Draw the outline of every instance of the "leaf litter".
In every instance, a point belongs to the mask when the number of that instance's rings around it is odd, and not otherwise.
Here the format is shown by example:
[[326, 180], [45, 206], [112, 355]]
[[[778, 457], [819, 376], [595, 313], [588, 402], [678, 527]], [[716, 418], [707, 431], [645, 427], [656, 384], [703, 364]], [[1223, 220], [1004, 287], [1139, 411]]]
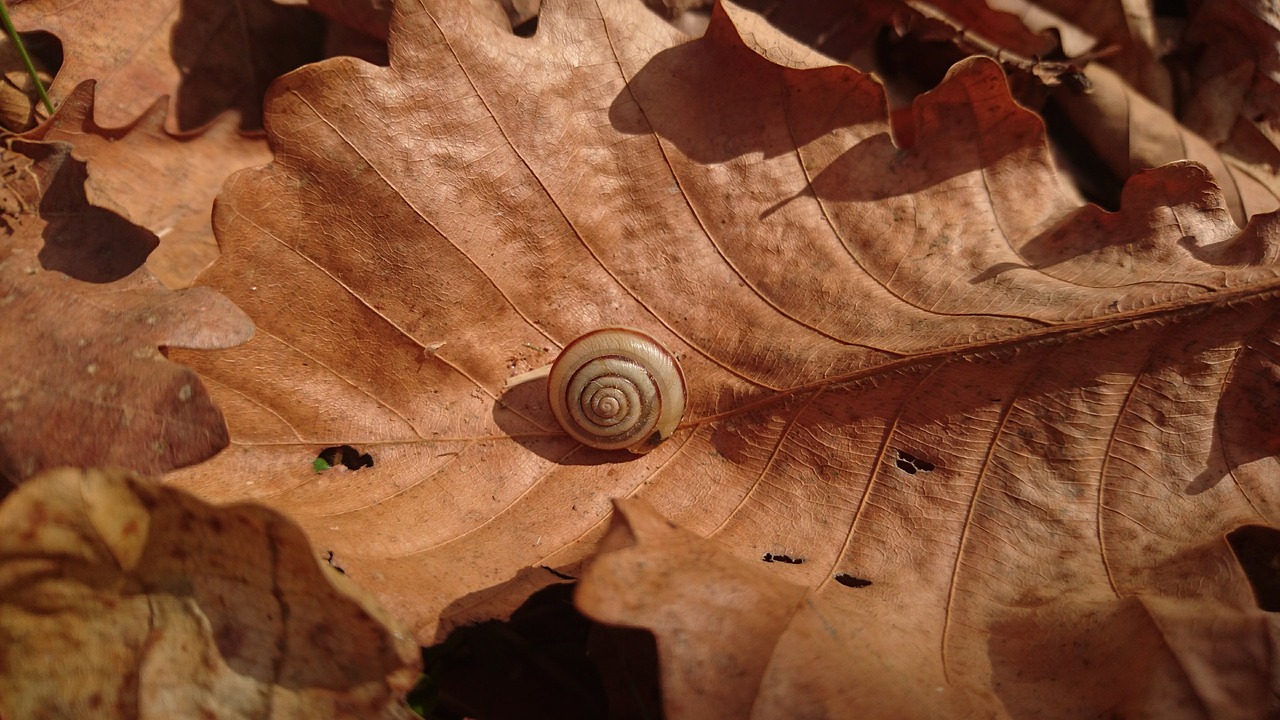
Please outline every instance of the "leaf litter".
[[0, 711], [11, 717], [188, 718], [409, 718], [400, 698], [417, 676], [418, 651], [413, 639], [356, 587], [318, 563], [299, 527], [262, 506], [213, 507], [176, 489], [163, 487], [130, 473], [63, 469], [39, 475], [8, 497], [0, 511], [0, 641]]
[[[213, 501], [256, 499], [288, 514], [427, 643], [468, 621], [505, 617], [537, 588], [584, 572], [578, 604], [596, 619], [655, 631], [668, 716], [733, 717], [740, 701], [760, 714], [934, 716], [938, 713], [1253, 717], [1270, 707], [1270, 623], [1224, 536], [1239, 526], [1273, 524], [1276, 218], [1259, 214], [1238, 231], [1225, 198], [1200, 166], [1180, 162], [1134, 174], [1112, 214], [1079, 202], [1051, 161], [1040, 119], [1014, 104], [1001, 72], [989, 61], [965, 61], [891, 124], [885, 95], [872, 77], [838, 67], [733, 6], [719, 6], [705, 37], [690, 42], [635, 8], [580, 2], [544, 6], [534, 38], [514, 38], [460, 6], [438, 2], [395, 9], [388, 69], [337, 59], [281, 78], [266, 101], [274, 164], [232, 177], [220, 197], [214, 224], [224, 255], [199, 281], [235, 299], [261, 329], [242, 349], [171, 355], [198, 368], [228, 420], [232, 443], [219, 457], [166, 478]], [[652, 454], [629, 461], [574, 445], [551, 424], [538, 387], [503, 392], [504, 380], [546, 363], [571, 338], [601, 325], [636, 325], [659, 336], [691, 370], [692, 406], [679, 434]], [[340, 445], [371, 456], [371, 468], [314, 473], [316, 453]], [[651, 546], [652, 560], [628, 566], [626, 553]], [[663, 514], [693, 533], [674, 535]]]
[[0, 374], [5, 389], [0, 412], [0, 475], [14, 484], [56, 466], [114, 466], [155, 474], [206, 459], [224, 447], [229, 439], [224, 420], [195, 373], [166, 359], [160, 347], [221, 347], [245, 342], [253, 333], [252, 321], [224, 297], [204, 287], [177, 292], [166, 289], [141, 265], [157, 241], [153, 234], [102, 207], [91, 204], [86, 196], [87, 169], [66, 144], [11, 141], [12, 150], [4, 151], [7, 234], [0, 240], [0, 317], [9, 330], [0, 335]]

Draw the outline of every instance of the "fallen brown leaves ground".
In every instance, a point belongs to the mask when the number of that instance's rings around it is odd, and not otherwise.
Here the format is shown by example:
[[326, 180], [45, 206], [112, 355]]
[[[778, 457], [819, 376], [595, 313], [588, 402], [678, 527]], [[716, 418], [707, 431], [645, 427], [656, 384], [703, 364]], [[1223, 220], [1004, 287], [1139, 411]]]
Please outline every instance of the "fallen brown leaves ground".
[[[254, 114], [262, 76], [298, 62], [318, 41], [280, 42], [278, 7], [245, 1], [232, 24], [245, 41], [186, 68], [193, 36], [214, 43], [204, 3], [162, 4], [113, 36], [82, 29], [91, 4], [21, 3], [19, 22], [65, 36], [56, 116], [10, 144], [0, 274], [7, 390], [0, 411], [0, 471], [18, 487], [0, 508], [0, 634], [12, 654], [0, 659], [0, 714], [75, 716], [107, 703], [121, 717], [208, 711], [215, 717], [395, 717], [415, 663], [400, 622], [425, 646], [435, 717], [639, 717], [659, 706], [667, 717], [1261, 717], [1276, 713], [1273, 544], [1277, 511], [1280, 297], [1275, 17], [1263, 6], [1162, 16], [1109, 2], [1077, 15], [1064, 5], [806, 1], [752, 12], [719, 4], [696, 40], [639, 4], [563, 0], [543, 5], [531, 38], [527, 7], [430, 0], [396, 5], [387, 35], [388, 65], [337, 56], [276, 78], [265, 95], [264, 138], [234, 131]], [[676, 435], [647, 455], [588, 449], [562, 433], [547, 408], [545, 379], [510, 386], [584, 332], [603, 326], [635, 326], [667, 345], [684, 366], [690, 402]], [[572, 663], [532, 635], [547, 592], [576, 579], [576, 607], [601, 624], [585, 659], [585, 620], [553, 625], [579, 649]], [[315, 6], [358, 27], [329, 35], [375, 59], [357, 33], [384, 34], [376, 5]], [[529, 663], [464, 661], [479, 621]], [[156, 574], [136, 557], [138, 542], [209, 555]], [[171, 658], [138, 638], [161, 633], [170, 606], [183, 608], [184, 634]], [[652, 631], [661, 696], [645, 690], [644, 648], [608, 625]], [[164, 513], [221, 516], [226, 548]], [[13, 658], [76, 655], [82, 672], [19, 669]], [[52, 635], [38, 623], [49, 593], [77, 597]], [[58, 466], [129, 468], [151, 477], [46, 472]], [[143, 594], [149, 602], [96, 617], [80, 609]], [[133, 513], [142, 518], [123, 546], [114, 529]], [[180, 679], [148, 682], [160, 661]], [[63, 535], [108, 552], [70, 550]], [[1232, 34], [1248, 41], [1211, 55]]]
[[45, 474], [13, 492], [0, 513], [0, 595], [6, 599], [0, 629], [7, 641], [0, 651], [5, 712], [17, 717], [173, 718], [180, 717], [407, 717], [399, 698], [415, 679], [416, 644], [361, 591], [316, 563], [303, 534], [294, 524], [259, 506], [212, 507], [184, 493], [123, 473], [64, 469]]

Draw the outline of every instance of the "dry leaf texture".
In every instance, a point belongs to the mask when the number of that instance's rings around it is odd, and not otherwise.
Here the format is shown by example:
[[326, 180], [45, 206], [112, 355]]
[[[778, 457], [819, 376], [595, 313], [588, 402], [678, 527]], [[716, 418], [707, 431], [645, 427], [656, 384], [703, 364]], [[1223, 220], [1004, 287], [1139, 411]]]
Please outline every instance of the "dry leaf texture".
[[1276, 210], [1280, 205], [1280, 166], [1262, 167], [1229, 154], [1221, 154], [1210, 142], [1190, 130], [1169, 113], [1138, 93], [1113, 71], [1103, 65], [1092, 65], [1084, 71], [1092, 86], [1089, 93], [1065, 90], [1054, 97], [1117, 178], [1126, 178], [1139, 170], [1186, 158], [1205, 165], [1225, 194], [1226, 204], [1239, 225], [1243, 226], [1251, 216]]
[[1222, 143], [1238, 155], [1249, 157], [1262, 142], [1270, 146], [1273, 170], [1280, 147], [1280, 8], [1265, 0], [1250, 0], [1243, 2], [1223, 3], [1203, 2], [1195, 9], [1187, 28], [1184, 42], [1199, 51], [1191, 71], [1195, 92], [1187, 101], [1186, 119], [1194, 129], [1217, 143]]
[[1096, 39], [1095, 49], [1107, 48], [1104, 62], [1160, 108], [1172, 109], [1174, 105], [1174, 89], [1169, 70], [1161, 61], [1170, 39], [1164, 36], [1153, 4], [1126, 0], [1036, 0], [1025, 7], [1019, 7], [1020, 3], [998, 0], [997, 4], [1028, 18], [1028, 24], [1037, 29], [1047, 26], [1045, 19], [1036, 15], [1047, 14], [1056, 22], [1050, 26], [1062, 33], [1065, 41], [1085, 35]]
[[390, 19], [392, 3], [388, 0], [274, 0], [277, 4], [287, 6], [306, 6], [345, 26], [372, 37], [386, 41]]
[[[1097, 48], [1098, 40], [1094, 35], [1082, 28], [1068, 22], [1042, 3], [1031, 0], [992, 0], [988, 4], [993, 15], [1005, 14], [1013, 16], [1025, 28], [1024, 32], [1031, 32], [1044, 37], [1054, 35], [1063, 54], [1070, 58], [1075, 58]], [[1004, 31], [1001, 36], [1017, 37], [1019, 33], [1015, 30], [1010, 29]], [[988, 34], [987, 23], [981, 20], [977, 25], [983, 34]], [[1003, 28], [1008, 27], [1002, 22], [996, 27]], [[947, 3], [939, 4], [945, 8]], [[983, 19], [990, 17], [982, 14]]]
[[16, 482], [53, 467], [111, 465], [153, 474], [202, 460], [226, 446], [228, 436], [222, 417], [193, 371], [166, 360], [159, 347], [217, 348], [244, 342], [253, 332], [252, 322], [225, 298], [203, 287], [177, 293], [165, 289], [139, 265], [156, 243], [155, 236], [106, 209], [89, 204], [85, 196], [86, 166], [71, 157], [69, 144], [10, 141], [23, 154], [6, 150], [5, 219], [10, 231], [0, 242], [0, 316], [7, 331], [0, 333], [0, 476]]
[[[36, 109], [39, 104], [34, 82], [15, 44], [6, 37], [0, 44], [0, 72], [3, 76], [0, 82], [0, 128], [10, 131], [19, 132], [27, 130], [38, 124]], [[29, 51], [39, 80], [47, 87], [53, 78], [33, 49]]]
[[237, 170], [266, 164], [272, 159], [264, 137], [249, 137], [238, 132], [235, 114], [226, 114], [201, 131], [177, 136], [164, 130], [167, 99], [158, 99], [142, 117], [122, 128], [105, 128], [94, 123], [94, 82], [85, 82], [68, 96], [52, 119], [24, 137], [38, 140], [67, 142], [73, 147], [76, 158], [86, 162], [88, 175], [86, 193], [90, 202], [100, 207], [117, 208], [129, 220], [152, 231], [161, 243], [147, 258], [147, 267], [169, 288], [189, 287], [197, 274], [216, 259], [218, 250], [211, 223], [212, 202], [226, 177]]
[[909, 615], [889, 612], [881, 605], [876, 581], [849, 577], [829, 592], [813, 593], [668, 522], [641, 499], [620, 500], [611, 528], [578, 588], [576, 600], [582, 610], [599, 621], [649, 628], [657, 636], [666, 718], [798, 718], [1072, 717], [1257, 718], [1275, 710], [1269, 682], [1275, 662], [1275, 621], [1255, 607], [1139, 594], [1120, 600], [1077, 588], [1065, 602], [994, 606], [988, 649], [991, 661], [985, 683], [927, 682], [936, 653], [920, 652], [918, 631]]
[[169, 130], [187, 130], [202, 127], [230, 108], [238, 111], [245, 126], [257, 128], [266, 84], [281, 73], [320, 57], [321, 30], [317, 17], [302, 8], [281, 7], [267, 0], [141, 0], [124, 5], [110, 0], [27, 0], [11, 3], [14, 24], [20, 32], [47, 31], [61, 39], [65, 60], [48, 92], [58, 106], [85, 80], [99, 80], [95, 122], [105, 127], [124, 127], [148, 111], [158, 98], [169, 95], [173, 102], [168, 116]]
[[[921, 685], [971, 689], [1001, 677], [999, 702], [1024, 713], [1041, 692], [1088, 680], [1100, 694], [1052, 706], [1067, 718], [1104, 696], [1114, 668], [1015, 679], [1007, 670], [1040, 653], [1051, 670], [1076, 658], [1070, 646], [1142, 614], [1140, 597], [1193, 598], [1239, 610], [1252, 599], [1221, 535], [1239, 523], [1274, 521], [1274, 404], [1277, 218], [1261, 217], [1239, 235], [1202, 167], [1186, 163], [1142, 173], [1130, 182], [1117, 215], [1072, 203], [1051, 166], [1039, 119], [1012, 103], [1002, 73], [990, 60], [968, 60], [914, 106], [915, 145], [892, 143], [882, 90], [869, 76], [824, 63], [753, 16], [724, 5], [701, 40], [685, 42], [653, 17], [619, 4], [578, 1], [545, 4], [536, 37], [525, 41], [491, 29], [461, 2], [404, 3], [393, 20], [389, 69], [340, 59], [298, 71], [275, 84], [267, 115], [276, 163], [234, 176], [220, 198], [214, 223], [225, 253], [201, 280], [232, 296], [261, 328], [243, 349], [180, 356], [197, 366], [228, 416], [234, 443], [213, 461], [170, 478], [207, 498], [254, 498], [286, 511], [427, 641], [458, 622], [499, 615], [553, 576], [538, 565], [573, 570], [603, 531], [611, 498], [642, 495], [665, 515], [756, 563], [765, 552], [803, 561], [768, 565], [783, 580], [842, 598], [841, 575], [874, 581], [857, 601], [914, 663]], [[677, 353], [689, 378], [690, 408], [676, 437], [643, 457], [587, 450], [557, 430], [537, 382], [502, 391], [507, 377], [547, 362], [573, 337], [607, 324], [641, 327]], [[312, 474], [310, 460], [321, 447], [346, 443], [374, 457], [373, 468]], [[1037, 645], [1039, 623], [1059, 623], [1061, 645]]]
[[[1067, 110], [1073, 129], [1058, 136], [1062, 151], [1078, 164], [1091, 154], [1072, 145], [1076, 133], [1086, 138], [1099, 158], [1114, 174], [1115, 188], [1134, 172], [1184, 158], [1206, 164], [1226, 193], [1227, 205], [1241, 226], [1253, 215], [1275, 210], [1280, 186], [1280, 111], [1280, 18], [1271, 2], [1202, 2], [1188, 9], [1160, 8], [1161, 15], [1149, 4], [1104, 0], [1085, 2], [994, 0], [989, 5], [941, 0], [881, 0], [856, 4], [819, 0], [779, 3], [751, 0], [775, 25], [824, 52], [860, 67], [886, 70], [899, 94], [918, 92], [916, 82], [934, 83], [926, 62], [918, 62], [919, 51], [946, 41], [965, 53], [997, 57], [1005, 68], [1015, 70], [1015, 96], [1037, 106], [1045, 104], [1045, 86], [1056, 88], [1051, 98]], [[907, 49], [869, 53], [889, 27]], [[1085, 191], [1114, 202], [1111, 188], [1086, 179]], [[1029, 73], [1037, 82], [1023, 83]]]
[[11, 494], [0, 508], [0, 676], [0, 716], [16, 718], [224, 719], [343, 718], [359, 719], [412, 717], [400, 709], [399, 699], [417, 676], [417, 647], [410, 636], [340, 575], [320, 565], [298, 526], [261, 506], [212, 507], [173, 488], [161, 488], [128, 473], [66, 470], [45, 473]]

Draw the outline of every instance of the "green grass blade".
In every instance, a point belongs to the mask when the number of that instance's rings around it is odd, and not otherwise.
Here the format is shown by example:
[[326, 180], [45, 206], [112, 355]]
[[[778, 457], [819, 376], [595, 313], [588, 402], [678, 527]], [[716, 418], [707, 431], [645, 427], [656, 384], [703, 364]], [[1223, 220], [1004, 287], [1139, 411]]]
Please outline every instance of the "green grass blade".
[[17, 48], [28, 73], [34, 84], [38, 95], [47, 111], [51, 116], [54, 112], [54, 107], [40, 79], [29, 55], [9, 16], [6, 3], [0, 0], [0, 20], [3, 24], [6, 32]]

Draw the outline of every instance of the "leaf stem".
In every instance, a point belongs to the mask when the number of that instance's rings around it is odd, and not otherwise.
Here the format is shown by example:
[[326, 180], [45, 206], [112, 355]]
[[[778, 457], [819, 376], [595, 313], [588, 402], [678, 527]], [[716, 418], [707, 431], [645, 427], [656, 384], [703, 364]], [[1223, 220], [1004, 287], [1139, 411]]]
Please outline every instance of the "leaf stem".
[[54, 112], [54, 107], [39, 77], [32, 61], [8, 14], [6, 2], [0, 0], [0, 21], [9, 37], [15, 44], [27, 71], [34, 84], [38, 95], [47, 111], [51, 116]]

